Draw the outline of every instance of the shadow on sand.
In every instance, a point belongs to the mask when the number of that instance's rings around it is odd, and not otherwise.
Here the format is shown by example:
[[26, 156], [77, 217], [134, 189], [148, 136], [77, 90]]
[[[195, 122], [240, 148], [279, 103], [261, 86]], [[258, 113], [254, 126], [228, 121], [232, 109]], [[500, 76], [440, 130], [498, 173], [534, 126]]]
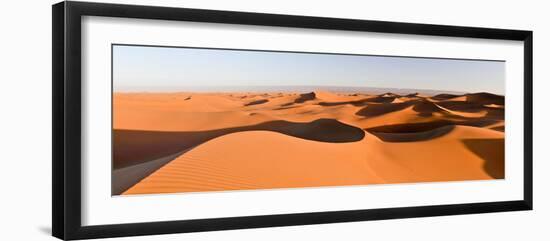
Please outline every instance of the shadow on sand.
[[435, 122], [413, 123], [390, 125], [381, 126], [365, 129], [370, 133], [376, 136], [383, 141], [388, 142], [408, 142], [423, 141], [432, 139], [443, 136], [450, 132], [454, 129], [455, 125], [449, 122], [445, 121], [439, 121]]
[[265, 99], [262, 99], [258, 100], [252, 101], [244, 105], [245, 106], [259, 105], [260, 104], [266, 103], [270, 100]]
[[443, 120], [427, 122], [413, 123], [409, 123], [379, 126], [365, 129], [367, 131], [382, 140], [388, 142], [408, 142], [428, 140], [443, 136], [452, 131], [456, 125], [479, 127], [484, 127], [499, 122], [496, 120], [489, 120], [481, 118], [482, 119], [474, 119], [462, 121], [457, 121]]
[[[492, 119], [504, 119], [504, 109], [484, 106], [484, 104], [461, 101], [447, 101], [435, 103], [427, 100], [410, 100], [410, 101], [399, 103], [370, 103], [355, 113], [356, 115], [366, 117], [373, 117], [402, 110], [412, 106], [412, 110], [416, 112], [418, 116], [429, 117], [436, 113], [444, 114], [457, 117], [457, 118], [470, 119], [470, 118], [460, 116], [452, 114], [442, 108], [445, 108], [454, 111], [473, 113], [483, 111], [487, 111], [486, 117]], [[495, 102], [500, 103], [499, 101], [492, 101], [488, 100], [487, 103]]]
[[492, 177], [496, 179], [503, 179], [505, 175], [504, 158], [504, 139], [464, 139], [462, 141], [466, 147], [473, 153], [485, 161], [483, 167], [486, 173]]
[[333, 119], [319, 119], [314, 121], [306, 123], [300, 123], [278, 120], [280, 121], [271, 121], [254, 125], [221, 129], [202, 131], [174, 132], [129, 130], [114, 130], [113, 159], [113, 168], [116, 169], [125, 167], [164, 157], [198, 145], [216, 137], [236, 132], [260, 130], [268, 131], [272, 131], [303, 139], [324, 142], [338, 143], [353, 142], [362, 140], [364, 136], [364, 131], [359, 128], [345, 124]]

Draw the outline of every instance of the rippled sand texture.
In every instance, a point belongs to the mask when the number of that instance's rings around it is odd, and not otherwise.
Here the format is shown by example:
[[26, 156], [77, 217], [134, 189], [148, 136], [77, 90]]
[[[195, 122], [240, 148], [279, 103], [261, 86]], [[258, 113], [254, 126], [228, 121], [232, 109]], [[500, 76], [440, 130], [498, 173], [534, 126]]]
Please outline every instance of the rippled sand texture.
[[425, 96], [416, 94], [400, 95], [389, 93], [378, 95], [338, 93], [316, 91], [309, 93], [114, 93], [114, 130], [112, 195], [286, 188], [445, 181], [495, 179], [504, 179], [504, 97], [487, 93], [459, 95], [441, 94], [433, 96]]

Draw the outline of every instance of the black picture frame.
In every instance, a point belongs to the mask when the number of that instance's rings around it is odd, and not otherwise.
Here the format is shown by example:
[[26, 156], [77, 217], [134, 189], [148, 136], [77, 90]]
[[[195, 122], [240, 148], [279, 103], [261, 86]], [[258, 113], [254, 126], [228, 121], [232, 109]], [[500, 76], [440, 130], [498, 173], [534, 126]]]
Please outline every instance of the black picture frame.
[[[52, 22], [53, 26], [52, 41], [53, 119], [52, 160], [52, 235], [61, 239], [80, 239], [206, 231], [329, 223], [466, 214], [526, 210], [531, 210], [533, 206], [532, 171], [532, 118], [533, 114], [532, 81], [532, 67], [533, 35], [531, 31], [405, 23], [270, 14], [162, 7], [127, 5], [69, 1], [58, 3], [52, 6]], [[392, 208], [305, 213], [171, 221], [137, 223], [90, 226], [82, 226], [81, 221], [81, 84], [81, 16], [95, 16], [219, 23], [323, 29], [439, 36], [461, 37], [523, 41], [524, 45], [524, 188], [523, 199], [506, 201]]]

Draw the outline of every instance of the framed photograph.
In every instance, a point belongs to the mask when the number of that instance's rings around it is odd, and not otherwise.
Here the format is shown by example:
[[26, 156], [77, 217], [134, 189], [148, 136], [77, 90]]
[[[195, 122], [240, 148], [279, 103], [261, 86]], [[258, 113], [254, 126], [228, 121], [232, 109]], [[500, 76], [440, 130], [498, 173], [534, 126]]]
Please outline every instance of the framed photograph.
[[343, 222], [524, 210], [532, 210], [532, 32], [528, 31], [238, 12], [67, 1], [53, 5], [53, 236], [63, 239], [78, 239]]

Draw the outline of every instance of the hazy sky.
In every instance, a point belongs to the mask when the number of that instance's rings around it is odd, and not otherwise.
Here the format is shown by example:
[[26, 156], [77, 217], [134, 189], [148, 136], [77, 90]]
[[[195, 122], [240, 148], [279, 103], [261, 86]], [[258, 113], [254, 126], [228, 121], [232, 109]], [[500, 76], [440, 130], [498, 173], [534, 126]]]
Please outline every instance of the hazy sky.
[[490, 92], [504, 95], [505, 62], [419, 58], [341, 55], [326, 54], [286, 53], [262, 51], [225, 50], [160, 47], [128, 46], [115, 45], [113, 49], [113, 82], [115, 91], [189, 91], [227, 86], [237, 87], [264, 86], [322, 86], [363, 87], [417, 89], [442, 90], [464, 92]]

